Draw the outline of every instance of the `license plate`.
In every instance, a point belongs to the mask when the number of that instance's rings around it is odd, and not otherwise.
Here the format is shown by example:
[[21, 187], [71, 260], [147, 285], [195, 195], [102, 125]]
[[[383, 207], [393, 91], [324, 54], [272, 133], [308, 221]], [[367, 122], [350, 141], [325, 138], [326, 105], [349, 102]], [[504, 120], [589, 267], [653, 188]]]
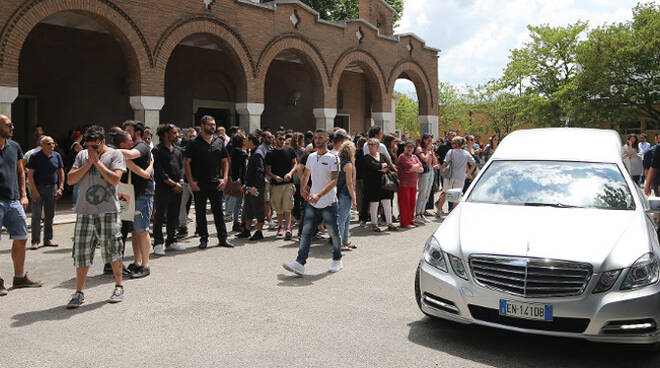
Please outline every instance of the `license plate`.
[[534, 320], [548, 321], [552, 321], [553, 315], [552, 317], [553, 312], [552, 305], [548, 304], [529, 303], [507, 300], [502, 299], [500, 302], [499, 314], [505, 316]]

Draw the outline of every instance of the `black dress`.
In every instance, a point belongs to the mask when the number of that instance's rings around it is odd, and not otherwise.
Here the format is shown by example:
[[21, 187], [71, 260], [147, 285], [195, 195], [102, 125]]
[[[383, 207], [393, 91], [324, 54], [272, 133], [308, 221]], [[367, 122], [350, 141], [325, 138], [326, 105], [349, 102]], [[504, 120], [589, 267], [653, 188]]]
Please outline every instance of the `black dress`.
[[387, 162], [384, 156], [380, 154], [380, 160], [377, 161], [372, 155], [368, 154], [364, 156], [363, 163], [364, 181], [365, 195], [367, 202], [377, 202], [384, 199], [393, 199], [394, 192], [386, 191], [381, 189], [382, 177], [383, 173], [379, 171], [382, 167], [382, 164]]

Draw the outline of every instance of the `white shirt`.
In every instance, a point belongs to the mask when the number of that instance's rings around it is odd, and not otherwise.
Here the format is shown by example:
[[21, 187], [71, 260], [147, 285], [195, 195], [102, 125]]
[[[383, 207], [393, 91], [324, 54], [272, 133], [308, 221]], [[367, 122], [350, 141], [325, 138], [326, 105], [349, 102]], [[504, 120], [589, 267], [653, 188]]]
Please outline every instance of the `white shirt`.
[[[331, 173], [339, 173], [339, 160], [337, 156], [329, 152], [322, 155], [320, 155], [316, 152], [312, 152], [308, 158], [305, 167], [310, 170], [312, 185], [310, 192], [310, 194], [318, 194], [331, 180]], [[336, 185], [330, 191], [320, 198], [316, 204], [311, 204], [316, 208], [324, 208], [329, 206], [337, 201]]]
[[445, 162], [451, 162], [452, 166], [452, 178], [461, 181], [465, 181], [466, 177], [467, 177], [466, 166], [468, 163], [473, 164], [475, 163], [474, 157], [468, 152], [463, 149], [451, 149], [445, 157]]
[[[391, 157], [386, 147], [383, 143], [379, 143], [378, 152], [386, 157], [386, 160], [392, 162]], [[369, 154], [369, 150], [368, 145], [366, 142], [363, 147], [363, 151], [364, 155], [368, 155]]]
[[649, 142], [640, 142], [639, 144], [642, 154], [644, 154], [649, 150], [651, 146]]

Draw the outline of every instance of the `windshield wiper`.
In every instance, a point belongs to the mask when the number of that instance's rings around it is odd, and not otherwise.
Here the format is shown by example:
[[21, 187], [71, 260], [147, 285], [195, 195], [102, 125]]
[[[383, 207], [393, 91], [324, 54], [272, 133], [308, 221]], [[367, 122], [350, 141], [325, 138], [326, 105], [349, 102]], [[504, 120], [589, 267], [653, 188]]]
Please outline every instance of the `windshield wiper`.
[[547, 203], [531, 202], [527, 202], [523, 204], [525, 205], [523, 206], [540, 206], [538, 207], [546, 206], [558, 208], [581, 208], [578, 206], [571, 205], [559, 203]]

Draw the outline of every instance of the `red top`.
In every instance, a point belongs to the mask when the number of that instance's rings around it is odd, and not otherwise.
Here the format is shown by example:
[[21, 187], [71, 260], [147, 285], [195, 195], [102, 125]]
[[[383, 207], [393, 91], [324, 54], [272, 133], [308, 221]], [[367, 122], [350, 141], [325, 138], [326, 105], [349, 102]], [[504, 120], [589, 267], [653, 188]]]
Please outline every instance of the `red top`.
[[400, 182], [400, 187], [409, 187], [416, 188], [417, 186], [418, 174], [413, 172], [409, 171], [413, 165], [417, 164], [421, 164], [421, 162], [417, 156], [413, 154], [408, 156], [403, 152], [398, 158], [397, 162], [398, 174]]

